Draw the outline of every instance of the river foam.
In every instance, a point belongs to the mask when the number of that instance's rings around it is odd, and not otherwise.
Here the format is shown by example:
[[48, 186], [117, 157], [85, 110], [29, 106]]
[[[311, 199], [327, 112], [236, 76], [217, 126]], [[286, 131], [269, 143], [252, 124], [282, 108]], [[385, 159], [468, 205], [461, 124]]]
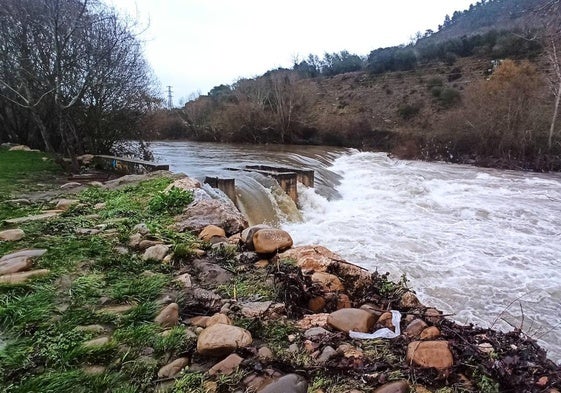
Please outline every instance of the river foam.
[[395, 279], [405, 273], [422, 301], [454, 314], [454, 319], [461, 323], [474, 323], [484, 327], [491, 326], [508, 330], [517, 327], [539, 340], [556, 362], [561, 361], [561, 340], [559, 333], [561, 326], [561, 241], [561, 177], [557, 175], [543, 175], [446, 164], [394, 160], [381, 153], [354, 152], [340, 156], [329, 169], [342, 176], [337, 190], [342, 198], [329, 200], [309, 190], [302, 190], [300, 200], [304, 219], [302, 223], [287, 223], [283, 227], [291, 233], [297, 244], [322, 244], [354, 263], [383, 272], [389, 271]]

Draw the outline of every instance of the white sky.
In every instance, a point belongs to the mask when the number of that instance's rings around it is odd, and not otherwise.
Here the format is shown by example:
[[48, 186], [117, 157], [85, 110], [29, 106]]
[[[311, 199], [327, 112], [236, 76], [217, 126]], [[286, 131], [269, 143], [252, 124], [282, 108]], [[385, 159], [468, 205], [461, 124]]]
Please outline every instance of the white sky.
[[442, 23], [446, 14], [452, 15], [454, 11], [467, 9], [474, 0], [285, 0], [281, 1], [259, 0], [107, 0], [119, 10], [138, 20], [140, 25], [149, 27], [141, 36], [145, 43], [145, 54], [162, 86], [162, 90], [171, 84], [175, 105], [182, 103], [193, 93], [206, 94], [212, 87], [222, 84], [230, 84], [243, 77], [253, 77], [278, 67], [291, 67], [296, 56], [302, 59], [312, 52], [321, 58], [325, 52], [338, 52], [345, 50], [360, 55], [366, 55], [373, 49], [407, 43], [417, 31], [434, 30]]

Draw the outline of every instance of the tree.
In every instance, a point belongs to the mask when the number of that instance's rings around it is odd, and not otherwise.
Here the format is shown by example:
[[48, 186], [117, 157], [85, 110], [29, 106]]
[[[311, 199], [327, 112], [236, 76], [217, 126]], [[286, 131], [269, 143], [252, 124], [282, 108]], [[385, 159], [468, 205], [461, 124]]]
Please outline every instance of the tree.
[[149, 108], [158, 104], [154, 98], [153, 81], [148, 67], [143, 57], [140, 43], [133, 29], [134, 25], [119, 17], [116, 12], [96, 0], [4, 0], [0, 5], [0, 99], [3, 105], [10, 107], [3, 113], [30, 119], [40, 137], [31, 137], [25, 130], [3, 121], [3, 127], [11, 127], [11, 133], [37, 147], [66, 154], [71, 158], [86, 150], [94, 153], [107, 152], [120, 140], [137, 136], [135, 132], [136, 119]]

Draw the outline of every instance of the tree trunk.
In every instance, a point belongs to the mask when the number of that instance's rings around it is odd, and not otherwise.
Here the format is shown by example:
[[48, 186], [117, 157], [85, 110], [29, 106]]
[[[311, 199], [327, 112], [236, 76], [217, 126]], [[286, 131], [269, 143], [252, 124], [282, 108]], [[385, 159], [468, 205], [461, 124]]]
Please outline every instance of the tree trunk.
[[552, 146], [552, 141], [553, 135], [555, 131], [556, 120], [558, 115], [559, 107], [561, 99], [561, 79], [559, 82], [558, 90], [555, 99], [553, 116], [551, 122], [549, 134], [548, 139], [548, 150], [551, 150]]

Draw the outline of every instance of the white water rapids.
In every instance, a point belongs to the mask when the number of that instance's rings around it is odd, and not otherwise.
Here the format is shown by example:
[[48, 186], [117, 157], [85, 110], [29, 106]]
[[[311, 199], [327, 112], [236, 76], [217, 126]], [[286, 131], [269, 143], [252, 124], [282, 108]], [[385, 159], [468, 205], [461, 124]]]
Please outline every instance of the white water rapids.
[[[303, 222], [286, 222], [282, 225], [293, 237], [297, 245], [320, 244], [343, 256], [346, 260], [383, 273], [387, 271], [397, 280], [404, 272], [423, 303], [453, 314], [456, 321], [509, 330], [519, 328], [539, 341], [554, 362], [561, 362], [561, 220], [561, 176], [557, 174], [543, 174], [487, 169], [452, 164], [403, 161], [388, 158], [386, 154], [338, 150], [336, 159], [321, 163], [322, 169], [340, 175], [339, 184], [334, 186], [339, 196], [328, 199], [312, 189], [301, 189], [299, 194]], [[164, 150], [156, 149], [157, 156], [165, 162], [169, 146]], [[189, 175], [189, 169], [171, 163], [172, 170], [180, 169]], [[270, 158], [264, 148], [263, 160]]]

